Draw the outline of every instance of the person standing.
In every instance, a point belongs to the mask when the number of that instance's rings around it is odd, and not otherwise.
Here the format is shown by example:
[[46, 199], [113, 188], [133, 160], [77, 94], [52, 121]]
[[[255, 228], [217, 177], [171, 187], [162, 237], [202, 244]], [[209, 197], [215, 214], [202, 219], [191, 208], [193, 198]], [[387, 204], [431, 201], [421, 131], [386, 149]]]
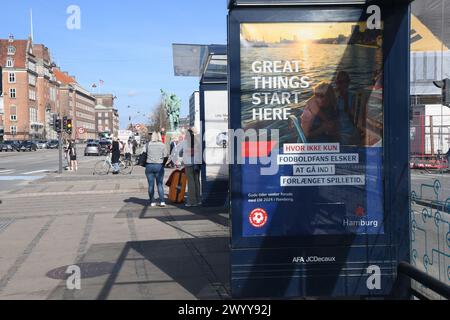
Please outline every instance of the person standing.
[[69, 152], [70, 140], [65, 140], [63, 143], [63, 150], [65, 159], [67, 163], [65, 170], [70, 170], [71, 166], [71, 162]]
[[157, 189], [159, 195], [160, 207], [166, 207], [163, 183], [165, 170], [164, 169], [164, 163], [167, 159], [168, 155], [167, 149], [165, 145], [162, 141], [161, 133], [157, 132], [154, 132], [151, 137], [151, 141], [147, 144], [147, 163], [145, 172], [147, 177], [149, 188], [148, 190], [151, 207], [155, 207], [156, 205], [154, 197], [154, 185], [156, 180]]
[[111, 162], [113, 169], [113, 174], [115, 175], [119, 174], [120, 170], [120, 165], [119, 167], [121, 150], [119, 141], [117, 137], [114, 137], [112, 145], [111, 154], [112, 152], [111, 158]]
[[201, 141], [199, 136], [195, 134], [195, 128], [189, 129], [185, 139], [179, 152], [180, 156], [182, 155], [187, 177], [188, 183], [188, 200], [186, 204], [187, 207], [194, 207], [202, 205], [201, 199], [200, 178], [201, 166], [202, 162]]
[[133, 140], [132, 146], [133, 154], [134, 155], [136, 155], [138, 144], [136, 140]]
[[131, 158], [133, 150], [133, 146], [131, 140], [129, 140], [125, 143], [124, 148], [124, 152], [125, 160], [127, 160], [131, 161]]
[[75, 171], [75, 173], [78, 169], [77, 158], [77, 154], [76, 149], [75, 142], [71, 140], [69, 143], [68, 150], [68, 156], [70, 160], [69, 171]]

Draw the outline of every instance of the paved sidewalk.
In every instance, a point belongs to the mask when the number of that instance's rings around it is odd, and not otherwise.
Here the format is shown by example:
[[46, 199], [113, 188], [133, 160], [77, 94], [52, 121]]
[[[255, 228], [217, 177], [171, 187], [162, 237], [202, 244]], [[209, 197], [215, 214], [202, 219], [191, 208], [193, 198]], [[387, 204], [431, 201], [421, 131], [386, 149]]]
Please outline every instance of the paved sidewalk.
[[[196, 208], [188, 210], [184, 207], [150, 208], [148, 203], [147, 184], [142, 168], [137, 167], [132, 176], [94, 176], [87, 168], [77, 173], [52, 174], [41, 180], [31, 181], [25, 186], [0, 193], [0, 257], [0, 299], [205, 299], [229, 299], [229, 242], [228, 215], [225, 208]], [[81, 290], [70, 291], [66, 287], [67, 267], [75, 264], [80, 266], [82, 274]]]

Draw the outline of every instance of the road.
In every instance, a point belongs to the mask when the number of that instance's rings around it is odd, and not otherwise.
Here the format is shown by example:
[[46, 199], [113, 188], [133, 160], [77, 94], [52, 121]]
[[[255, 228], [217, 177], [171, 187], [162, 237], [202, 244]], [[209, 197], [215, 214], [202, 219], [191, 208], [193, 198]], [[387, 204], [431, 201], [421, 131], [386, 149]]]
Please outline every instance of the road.
[[[59, 161], [58, 150], [39, 150], [35, 152], [18, 153], [20, 152], [9, 152], [11, 153], [0, 152], [0, 191], [13, 190], [18, 187], [26, 185], [28, 182], [37, 180], [44, 177], [49, 173], [54, 173], [58, 171]], [[93, 168], [95, 162], [101, 159], [97, 157], [84, 157], [83, 151], [85, 147], [82, 145], [77, 146], [77, 151], [80, 167], [87, 168], [85, 167]], [[63, 166], [66, 167], [66, 162], [63, 157]]]
[[49, 172], [54, 172], [58, 170], [58, 150], [38, 150], [37, 152], [21, 153], [16, 152], [10, 153], [6, 153], [4, 152], [0, 153], [0, 191], [11, 189], [28, 181], [39, 179]]

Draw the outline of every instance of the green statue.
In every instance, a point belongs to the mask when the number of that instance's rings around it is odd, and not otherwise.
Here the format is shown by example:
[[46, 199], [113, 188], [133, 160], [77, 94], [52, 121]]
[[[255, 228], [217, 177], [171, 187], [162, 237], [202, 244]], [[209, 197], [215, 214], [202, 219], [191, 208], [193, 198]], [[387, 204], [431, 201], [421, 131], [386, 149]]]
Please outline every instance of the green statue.
[[179, 127], [179, 123], [181, 103], [181, 99], [179, 98], [174, 94], [168, 93], [161, 89], [162, 98], [163, 102], [167, 115], [167, 116], [169, 123], [169, 132], [175, 132], [177, 131]]

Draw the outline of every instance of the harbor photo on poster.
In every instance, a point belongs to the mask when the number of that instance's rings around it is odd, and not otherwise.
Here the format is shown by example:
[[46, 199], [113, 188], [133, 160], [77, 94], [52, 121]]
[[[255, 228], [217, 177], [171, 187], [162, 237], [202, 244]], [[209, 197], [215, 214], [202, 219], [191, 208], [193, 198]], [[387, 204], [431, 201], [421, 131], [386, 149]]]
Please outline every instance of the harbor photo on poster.
[[[278, 172], [273, 175], [262, 175], [260, 170], [263, 165], [246, 164], [242, 166], [242, 192], [243, 236], [290, 236], [360, 234], [380, 234], [384, 232], [383, 219], [383, 31], [379, 29], [368, 29], [365, 22], [321, 23], [241, 23], [241, 125], [244, 130], [255, 130], [259, 132], [258, 145], [266, 144], [278, 152], [277, 158]], [[278, 129], [279, 137], [275, 142], [265, 132]]]

